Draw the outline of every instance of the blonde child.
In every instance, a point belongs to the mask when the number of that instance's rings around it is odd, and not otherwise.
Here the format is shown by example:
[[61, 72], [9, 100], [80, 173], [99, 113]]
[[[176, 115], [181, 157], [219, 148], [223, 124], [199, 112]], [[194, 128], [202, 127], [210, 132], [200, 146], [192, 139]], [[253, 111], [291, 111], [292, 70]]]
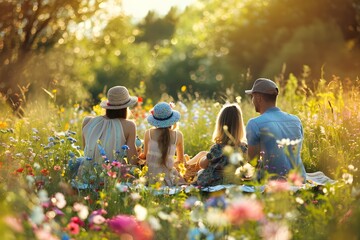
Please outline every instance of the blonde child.
[[172, 105], [165, 102], [161, 102], [156, 104], [147, 119], [147, 120], [154, 128], [146, 130], [144, 138], [144, 151], [140, 157], [146, 159], [146, 164], [148, 167], [148, 172], [149, 184], [153, 184], [157, 182], [163, 182], [164, 185], [171, 186], [185, 184], [184, 180], [174, 166], [175, 166], [174, 156], [176, 155], [176, 159], [177, 163], [184, 162], [184, 146], [183, 135], [180, 131], [176, 130], [176, 124], [180, 119], [180, 113], [177, 111], [172, 109]]
[[225, 104], [218, 114], [214, 131], [213, 136], [214, 145], [210, 149], [206, 156], [201, 158], [198, 163], [202, 169], [197, 178], [196, 184], [202, 187], [224, 184], [223, 170], [228, 165], [229, 161], [227, 156], [223, 155], [223, 148], [227, 145], [240, 149], [245, 156], [247, 149], [245, 128], [241, 110], [239, 104], [233, 103], [235, 104]]

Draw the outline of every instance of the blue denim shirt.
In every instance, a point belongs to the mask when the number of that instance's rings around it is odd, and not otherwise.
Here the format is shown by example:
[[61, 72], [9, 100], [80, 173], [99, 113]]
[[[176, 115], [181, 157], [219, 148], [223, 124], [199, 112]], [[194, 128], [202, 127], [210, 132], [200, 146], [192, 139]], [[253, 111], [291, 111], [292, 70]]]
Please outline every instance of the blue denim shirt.
[[[303, 130], [301, 122], [297, 116], [286, 113], [275, 107], [269, 109], [259, 116], [249, 120], [246, 127], [246, 135], [249, 147], [250, 146], [260, 145], [260, 149], [262, 157], [261, 170], [269, 171], [267, 173], [285, 176], [293, 169], [298, 169], [300, 174], [302, 175], [305, 182], [306, 173], [300, 154], [302, 145], [303, 135]], [[259, 178], [263, 177], [261, 174]]]

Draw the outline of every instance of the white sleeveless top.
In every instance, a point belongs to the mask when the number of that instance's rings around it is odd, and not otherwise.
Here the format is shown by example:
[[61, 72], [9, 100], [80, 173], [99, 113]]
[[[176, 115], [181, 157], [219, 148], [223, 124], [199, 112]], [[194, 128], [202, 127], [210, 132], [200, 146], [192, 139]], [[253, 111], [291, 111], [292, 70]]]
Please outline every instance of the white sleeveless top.
[[89, 120], [89, 121], [82, 129], [85, 142], [84, 157], [91, 158], [93, 163], [95, 162], [100, 164], [104, 163], [104, 157], [100, 154], [99, 143], [105, 151], [106, 156], [110, 161], [115, 160], [117, 155], [116, 152], [123, 154], [122, 146], [126, 143], [126, 139], [124, 133], [122, 125], [119, 119], [109, 119], [103, 116], [99, 116]]
[[146, 156], [146, 162], [148, 167], [148, 171], [149, 183], [153, 184], [158, 181], [158, 174], [165, 174], [164, 179], [165, 185], [172, 186], [176, 184], [176, 177], [178, 174], [174, 166], [174, 158], [176, 149], [177, 137], [177, 132], [175, 132], [175, 143], [170, 143], [167, 156], [166, 164], [164, 166], [162, 163], [162, 154], [160, 150], [159, 145], [157, 141], [151, 138], [151, 131], [149, 131], [149, 141], [148, 152]]

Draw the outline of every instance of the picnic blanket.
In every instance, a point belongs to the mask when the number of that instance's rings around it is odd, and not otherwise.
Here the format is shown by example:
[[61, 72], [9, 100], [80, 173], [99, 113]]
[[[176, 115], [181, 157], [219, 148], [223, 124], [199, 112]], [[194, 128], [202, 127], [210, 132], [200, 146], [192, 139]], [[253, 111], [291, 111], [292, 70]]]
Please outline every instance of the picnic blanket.
[[[134, 185], [130, 183], [119, 183], [118, 187], [126, 190], [131, 191], [139, 189], [140, 187], [149, 191], [155, 195], [161, 195], [165, 194], [170, 195], [177, 194], [181, 192], [189, 193], [195, 190], [198, 190], [204, 192], [216, 192], [228, 189], [233, 189], [241, 191], [245, 193], [264, 192], [266, 188], [266, 185], [257, 186], [247, 185], [245, 184], [241, 185], [231, 184], [211, 186], [207, 187], [199, 187], [191, 185], [186, 185], [169, 187], [165, 186], [158, 188], [154, 188], [146, 186], [142, 186]], [[327, 184], [333, 184], [337, 182], [337, 181], [327, 177], [322, 171], [318, 171], [313, 173], [306, 173], [306, 182], [300, 186], [290, 186], [290, 191], [297, 191], [301, 190], [310, 189], [317, 186], [323, 186]], [[79, 190], [84, 190], [93, 188], [92, 186], [87, 184], [76, 182], [74, 179], [71, 183], [73, 187]]]

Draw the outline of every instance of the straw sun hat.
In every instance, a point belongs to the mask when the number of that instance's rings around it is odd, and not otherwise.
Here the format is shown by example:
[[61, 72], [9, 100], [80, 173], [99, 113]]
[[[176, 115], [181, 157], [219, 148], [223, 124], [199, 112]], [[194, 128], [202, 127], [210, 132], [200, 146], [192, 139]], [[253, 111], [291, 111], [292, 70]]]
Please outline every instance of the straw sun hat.
[[156, 104], [151, 112], [151, 114], [147, 117], [147, 121], [153, 126], [159, 128], [164, 128], [169, 127], [173, 125], [180, 120], [180, 113], [177, 111], [172, 109], [171, 105], [169, 103], [163, 102], [159, 102], [161, 103]]
[[114, 86], [108, 90], [107, 97], [108, 99], [101, 102], [100, 105], [102, 108], [109, 109], [122, 109], [136, 104], [138, 100], [138, 98], [134, 96], [130, 96], [128, 91], [126, 87], [120, 86]]

